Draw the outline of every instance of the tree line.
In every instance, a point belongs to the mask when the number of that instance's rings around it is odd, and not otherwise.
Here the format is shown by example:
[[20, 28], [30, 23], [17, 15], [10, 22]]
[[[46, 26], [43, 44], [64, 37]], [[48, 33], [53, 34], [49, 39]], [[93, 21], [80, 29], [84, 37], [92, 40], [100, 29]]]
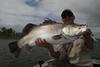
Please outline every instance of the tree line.
[[7, 38], [14, 39], [19, 37], [20, 35], [21, 34], [17, 32], [11, 28], [2, 27], [1, 29], [0, 27], [0, 38]]

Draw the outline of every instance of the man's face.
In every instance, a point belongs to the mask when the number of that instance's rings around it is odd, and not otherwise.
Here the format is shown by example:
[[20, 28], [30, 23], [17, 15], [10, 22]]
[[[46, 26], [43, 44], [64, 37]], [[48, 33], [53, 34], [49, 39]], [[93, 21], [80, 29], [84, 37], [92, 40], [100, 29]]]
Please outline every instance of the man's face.
[[64, 22], [65, 23], [73, 23], [75, 19], [75, 17], [73, 16], [69, 17], [71, 16], [67, 16], [66, 18], [62, 18], [62, 19]]

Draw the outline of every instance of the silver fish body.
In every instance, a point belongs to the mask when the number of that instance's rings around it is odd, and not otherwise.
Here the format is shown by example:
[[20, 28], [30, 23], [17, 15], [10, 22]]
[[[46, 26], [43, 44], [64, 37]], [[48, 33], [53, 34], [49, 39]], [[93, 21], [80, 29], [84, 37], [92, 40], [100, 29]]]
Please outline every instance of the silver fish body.
[[36, 46], [35, 42], [37, 38], [41, 38], [44, 39], [49, 43], [53, 45], [55, 51], [59, 51], [59, 49], [63, 46], [61, 45], [67, 43], [71, 42], [77, 38], [79, 37], [77, 36], [79, 36], [87, 30], [87, 26], [85, 25], [68, 25], [64, 26], [61, 24], [51, 24], [47, 25], [39, 26], [33, 29], [25, 36], [18, 41], [18, 43], [17, 43], [19, 48], [22, 48], [27, 46], [32, 47]]

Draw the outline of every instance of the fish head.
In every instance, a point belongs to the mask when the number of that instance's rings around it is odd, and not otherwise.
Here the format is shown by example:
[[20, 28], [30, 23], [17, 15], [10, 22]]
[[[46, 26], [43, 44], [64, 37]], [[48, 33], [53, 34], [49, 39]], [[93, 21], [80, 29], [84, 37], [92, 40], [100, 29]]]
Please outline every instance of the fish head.
[[65, 27], [62, 29], [62, 30], [65, 35], [73, 36], [82, 34], [83, 33], [86, 31], [87, 31], [88, 27], [87, 25], [70, 25]]

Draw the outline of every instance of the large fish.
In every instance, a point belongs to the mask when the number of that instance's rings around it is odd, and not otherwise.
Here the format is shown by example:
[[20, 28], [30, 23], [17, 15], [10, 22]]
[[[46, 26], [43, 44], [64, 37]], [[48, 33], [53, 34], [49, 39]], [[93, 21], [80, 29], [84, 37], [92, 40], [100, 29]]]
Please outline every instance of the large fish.
[[37, 26], [33, 28], [32, 27], [28, 34], [24, 36], [20, 39], [17, 41], [13, 42], [9, 44], [9, 47], [12, 53], [15, 53], [16, 58], [19, 54], [20, 53], [20, 49], [26, 47], [27, 48], [28, 47], [32, 47], [36, 46], [35, 41], [37, 38], [41, 38], [45, 39], [48, 43], [52, 44], [53, 47], [55, 51], [60, 51], [61, 47], [62, 49], [63, 44], [65, 44], [71, 42], [72, 42], [79, 37], [81, 36], [79, 35], [82, 35], [86, 30], [87, 32], [88, 27], [85, 25], [65, 25], [57, 23], [53, 24], [49, 24], [45, 25]]

